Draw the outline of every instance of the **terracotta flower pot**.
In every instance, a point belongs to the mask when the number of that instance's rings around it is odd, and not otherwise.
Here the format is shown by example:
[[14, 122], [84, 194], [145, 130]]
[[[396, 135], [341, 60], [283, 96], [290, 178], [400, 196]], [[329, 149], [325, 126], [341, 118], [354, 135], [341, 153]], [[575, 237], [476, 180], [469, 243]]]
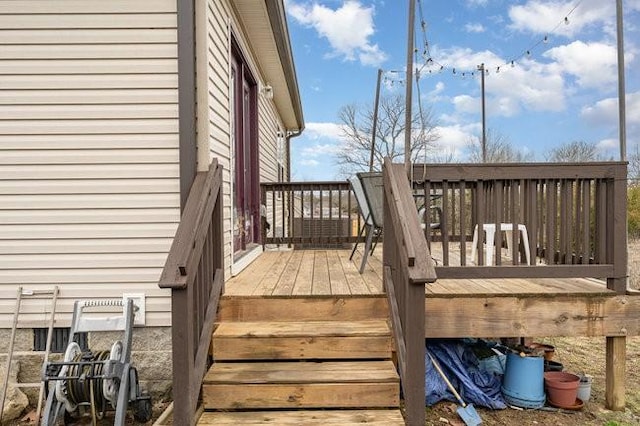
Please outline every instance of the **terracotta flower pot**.
[[554, 405], [562, 407], [570, 407], [574, 405], [576, 401], [580, 377], [571, 373], [555, 371], [544, 372], [545, 387], [547, 392], [547, 396], [550, 402]]
[[537, 342], [533, 342], [527, 346], [530, 346], [528, 347], [536, 351], [544, 351], [544, 356], [545, 360], [549, 361], [553, 358], [555, 351], [555, 347], [552, 345]]

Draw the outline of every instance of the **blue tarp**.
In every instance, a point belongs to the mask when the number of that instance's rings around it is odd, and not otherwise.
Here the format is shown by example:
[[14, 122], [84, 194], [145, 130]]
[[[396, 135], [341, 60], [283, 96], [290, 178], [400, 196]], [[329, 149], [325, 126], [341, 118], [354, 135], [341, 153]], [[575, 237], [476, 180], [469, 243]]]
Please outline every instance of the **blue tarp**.
[[[501, 384], [501, 377], [489, 372], [478, 369], [479, 361], [471, 346], [460, 340], [451, 340], [435, 341], [429, 340], [427, 344], [427, 350], [436, 360], [446, 376], [456, 389], [466, 403], [493, 409], [502, 409], [507, 408], [500, 390]], [[449, 390], [447, 385], [433, 365], [428, 355], [425, 360], [426, 366], [426, 403], [430, 406], [442, 400], [458, 401]]]

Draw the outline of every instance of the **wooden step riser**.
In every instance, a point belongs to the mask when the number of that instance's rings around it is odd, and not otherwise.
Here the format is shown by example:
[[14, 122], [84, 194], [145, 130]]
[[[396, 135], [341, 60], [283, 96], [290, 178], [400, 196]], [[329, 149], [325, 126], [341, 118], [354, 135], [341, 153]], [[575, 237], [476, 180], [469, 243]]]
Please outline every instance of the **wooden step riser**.
[[249, 385], [205, 384], [202, 390], [204, 409], [217, 410], [262, 409], [327, 408], [354, 408], [363, 407], [374, 408], [399, 407], [399, 383], [320, 383], [318, 384], [253, 384]]
[[242, 296], [226, 296], [221, 299], [217, 318], [218, 322], [233, 321], [357, 321], [388, 318], [388, 309], [386, 296], [359, 297], [315, 297], [293, 298]]
[[375, 410], [304, 410], [280, 411], [234, 412], [204, 412], [197, 425], [256, 425], [260, 424], [279, 425], [318, 425], [351, 426], [373, 425], [378, 426], [404, 426], [405, 422], [399, 409], [391, 410], [377, 409]]
[[212, 344], [213, 352], [213, 358], [217, 361], [240, 360], [265, 360], [344, 359], [390, 359], [393, 347], [391, 336], [369, 337], [340, 337], [267, 337], [263, 338], [247, 337], [215, 337]]

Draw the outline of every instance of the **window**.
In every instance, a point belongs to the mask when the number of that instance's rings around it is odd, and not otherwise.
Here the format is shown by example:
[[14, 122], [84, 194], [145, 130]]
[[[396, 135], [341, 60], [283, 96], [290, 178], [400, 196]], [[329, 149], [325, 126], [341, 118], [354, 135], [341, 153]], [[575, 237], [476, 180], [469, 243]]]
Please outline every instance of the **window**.
[[[64, 353], [67, 349], [70, 332], [70, 328], [54, 328], [53, 333], [50, 351], [53, 353]], [[45, 351], [48, 333], [48, 328], [34, 328], [34, 351]], [[76, 341], [82, 350], [84, 351], [88, 350], [88, 340], [87, 333], [76, 333]]]

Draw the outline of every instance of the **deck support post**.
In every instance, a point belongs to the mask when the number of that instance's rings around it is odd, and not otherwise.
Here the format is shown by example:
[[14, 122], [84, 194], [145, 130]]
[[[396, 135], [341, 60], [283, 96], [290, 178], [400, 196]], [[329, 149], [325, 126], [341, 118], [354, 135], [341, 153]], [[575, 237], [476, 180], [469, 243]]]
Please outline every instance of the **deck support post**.
[[605, 404], [607, 409], [618, 411], [623, 411], [625, 408], [625, 381], [626, 359], [626, 337], [616, 337], [606, 337], [606, 383]]
[[425, 358], [426, 354], [425, 335], [425, 316], [426, 312], [425, 297], [425, 289], [424, 285], [409, 283], [405, 299], [406, 313], [404, 325], [407, 351], [406, 356], [406, 364], [409, 371], [405, 372], [404, 398], [407, 411], [407, 424], [411, 426], [425, 424], [425, 403], [426, 399], [425, 378]]

